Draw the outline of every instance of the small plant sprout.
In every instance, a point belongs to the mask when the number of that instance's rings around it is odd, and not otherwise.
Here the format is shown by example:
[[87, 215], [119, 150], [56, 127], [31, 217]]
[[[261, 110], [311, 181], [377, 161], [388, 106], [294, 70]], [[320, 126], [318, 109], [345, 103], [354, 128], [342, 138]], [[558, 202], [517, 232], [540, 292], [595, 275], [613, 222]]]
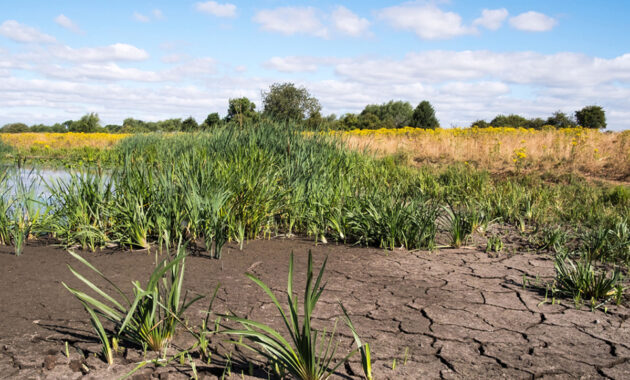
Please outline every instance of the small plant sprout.
[[501, 236], [493, 235], [488, 238], [485, 252], [488, 253], [493, 252], [497, 253], [502, 251], [503, 249], [503, 243], [500, 237]]

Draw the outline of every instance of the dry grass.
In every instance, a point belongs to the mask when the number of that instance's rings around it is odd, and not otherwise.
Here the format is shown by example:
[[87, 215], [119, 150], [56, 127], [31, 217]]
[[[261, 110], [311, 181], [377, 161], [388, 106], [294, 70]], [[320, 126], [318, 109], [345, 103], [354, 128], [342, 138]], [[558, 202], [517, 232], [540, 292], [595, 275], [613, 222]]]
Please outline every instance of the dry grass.
[[397, 130], [357, 130], [339, 133], [350, 147], [361, 149], [367, 148], [379, 155], [398, 155], [416, 165], [442, 165], [457, 162], [467, 163], [494, 172], [500, 172], [516, 170], [528, 171], [533, 170], [560, 173], [576, 172], [585, 175], [619, 181], [630, 182], [630, 131], [616, 132], [603, 132], [581, 128], [538, 130], [518, 128], [466, 128], [427, 130], [411, 128], [404, 128]]
[[28, 133], [0, 134], [0, 140], [21, 150], [28, 150], [32, 148], [39, 149], [63, 149], [87, 147], [98, 148], [110, 148], [123, 138], [130, 136], [129, 134], [90, 133], [70, 133]]

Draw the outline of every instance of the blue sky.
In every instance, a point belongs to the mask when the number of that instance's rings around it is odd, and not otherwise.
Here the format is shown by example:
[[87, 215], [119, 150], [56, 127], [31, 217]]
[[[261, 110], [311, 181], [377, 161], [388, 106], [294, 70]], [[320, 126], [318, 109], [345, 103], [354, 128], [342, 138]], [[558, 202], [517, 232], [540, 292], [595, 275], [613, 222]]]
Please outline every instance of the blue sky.
[[610, 130], [630, 129], [630, 27], [626, 19], [630, 11], [629, 1], [429, 1], [403, 2], [357, 1], [105, 1], [0, 1], [0, 125], [10, 122], [49, 123], [78, 118], [88, 112], [97, 112], [104, 123], [120, 123], [127, 117], [154, 120], [191, 115], [202, 121], [209, 112], [226, 113], [228, 98], [247, 96], [260, 106], [260, 92], [275, 82], [293, 82], [308, 89], [322, 103], [324, 114], [358, 112], [367, 104], [399, 99], [415, 104], [426, 99], [433, 104], [442, 126], [467, 126], [475, 119], [490, 119], [499, 113], [545, 118], [558, 109], [569, 114], [586, 105], [597, 104], [605, 108]]

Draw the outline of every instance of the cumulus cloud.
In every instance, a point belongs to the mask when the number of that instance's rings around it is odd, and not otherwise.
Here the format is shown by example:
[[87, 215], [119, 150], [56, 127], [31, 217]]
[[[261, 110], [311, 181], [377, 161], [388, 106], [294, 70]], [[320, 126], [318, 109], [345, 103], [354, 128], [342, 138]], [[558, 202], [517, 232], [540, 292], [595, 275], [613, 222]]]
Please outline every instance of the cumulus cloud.
[[262, 65], [266, 68], [288, 73], [293, 72], [313, 72], [318, 70], [318, 64], [311, 59], [307, 58], [297, 57], [273, 57]]
[[279, 8], [259, 11], [254, 17], [253, 20], [260, 25], [263, 30], [280, 33], [286, 35], [303, 34], [327, 38], [329, 35], [328, 29], [322, 23], [319, 12], [314, 7], [281, 7]]
[[54, 19], [55, 23], [64, 28], [72, 32], [78, 34], [83, 32], [81, 30], [76, 23], [66, 16], [62, 14], [60, 14]]
[[102, 47], [74, 48], [67, 46], [58, 46], [51, 50], [52, 55], [57, 58], [70, 61], [88, 62], [89, 61], [137, 61], [146, 60], [150, 55], [144, 50], [128, 44], [120, 43]]
[[341, 63], [336, 66], [336, 72], [341, 76], [350, 80], [366, 83], [405, 83], [411, 82], [436, 83], [448, 81], [483, 80], [489, 77], [505, 82], [521, 84], [532, 84], [544, 86], [568, 86], [573, 87], [578, 85], [591, 86], [614, 81], [630, 82], [630, 53], [611, 59], [598, 58], [576, 53], [566, 53], [546, 54], [531, 52], [519, 52], [501, 53], [477, 50], [475, 51], [429, 51], [418, 53], [410, 53], [400, 60], [388, 59], [354, 60]]
[[276, 56], [263, 63], [262, 66], [268, 69], [286, 73], [309, 72], [315, 72], [322, 66], [331, 66], [339, 64], [339, 63], [351, 61], [347, 59], [331, 57], [294, 56], [280, 57]]
[[323, 67], [331, 68], [332, 75], [320, 80], [322, 73], [296, 84], [304, 86], [321, 101], [325, 113], [360, 112], [366, 104], [382, 103], [392, 99], [401, 99], [416, 104], [425, 98], [431, 101], [443, 126], [468, 125], [479, 118], [490, 119], [499, 113], [517, 113], [527, 117], [545, 117], [559, 109], [571, 112], [586, 105], [597, 103], [605, 108], [610, 129], [630, 128], [626, 101], [630, 96], [630, 53], [609, 59], [574, 53], [547, 54], [531, 52], [451, 51], [425, 51], [410, 53], [399, 59], [360, 56], [351, 58], [292, 56], [271, 58], [262, 65], [271, 70], [260, 77], [254, 72], [244, 72], [241, 67], [226, 65], [212, 58], [171, 57], [170, 64], [166, 69], [152, 70], [134, 62], [149, 56], [145, 51], [131, 45], [119, 44], [101, 47], [73, 48], [54, 43], [48, 46], [30, 45], [16, 53], [0, 48], [0, 109], [0, 124], [21, 120], [51, 122], [77, 118], [86, 112], [97, 111], [105, 123], [120, 122], [128, 116], [151, 120], [192, 115], [202, 120], [209, 112], [226, 112], [228, 98], [246, 96], [259, 103], [261, 89], [266, 89], [272, 83], [285, 80], [292, 73], [314, 72]]
[[428, 40], [446, 39], [468, 34], [472, 34], [476, 32], [476, 28], [463, 25], [461, 16], [453, 12], [444, 12], [436, 6], [431, 4], [426, 5], [408, 4], [395, 6], [385, 8], [378, 12], [378, 16], [396, 29], [410, 30], [416, 33], [420, 38]]
[[219, 17], [232, 18], [236, 16], [236, 11], [237, 7], [233, 4], [227, 3], [222, 4], [214, 1], [208, 1], [206, 2], [199, 2], [195, 4], [195, 8], [197, 11], [213, 15]]
[[158, 73], [152, 71], [148, 71], [135, 68], [130, 68], [120, 67], [117, 63], [110, 62], [108, 63], [85, 63], [74, 66], [69, 70], [67, 66], [57, 65], [43, 67], [40, 71], [47, 76], [51, 77], [60, 78], [72, 81], [94, 80], [105, 81], [110, 81], [129, 80], [137, 82], [157, 82], [162, 80], [162, 76]]
[[503, 24], [508, 15], [508, 11], [504, 8], [499, 9], [484, 9], [482, 12], [482, 16], [473, 21], [473, 25], [478, 25], [490, 30], [498, 30]]
[[0, 26], [0, 34], [16, 42], [23, 43], [55, 43], [56, 39], [49, 35], [43, 33], [32, 27], [20, 23], [14, 20], [5, 20]]
[[347, 8], [339, 5], [332, 13], [331, 16], [334, 27], [341, 33], [351, 36], [360, 36], [366, 33], [369, 27], [370, 23], [367, 19], [360, 17]]
[[511, 26], [519, 30], [525, 31], [536, 32], [542, 32], [551, 30], [558, 22], [553, 18], [541, 13], [533, 11], [522, 13], [514, 17], [510, 18], [509, 22]]

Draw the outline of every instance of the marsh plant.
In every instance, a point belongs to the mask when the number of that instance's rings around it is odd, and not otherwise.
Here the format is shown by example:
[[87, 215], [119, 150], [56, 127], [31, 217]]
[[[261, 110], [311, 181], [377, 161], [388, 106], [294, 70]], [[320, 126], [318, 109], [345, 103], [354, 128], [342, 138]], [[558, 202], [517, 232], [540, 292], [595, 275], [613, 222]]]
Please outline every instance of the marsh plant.
[[500, 236], [496, 235], [493, 235], [488, 237], [487, 242], [485, 253], [490, 253], [492, 252], [497, 253], [502, 251], [504, 247], [503, 241], [502, 241]]
[[54, 235], [67, 247], [78, 245], [83, 249], [95, 250], [103, 246], [112, 239], [108, 233], [113, 203], [112, 183], [106, 176], [98, 172], [85, 171], [85, 172], [70, 173], [69, 179], [58, 180], [48, 185], [53, 213], [50, 227]]
[[15, 255], [18, 256], [22, 254], [24, 247], [34, 230], [40, 228], [40, 223], [48, 212], [44, 204], [38, 199], [33, 181], [30, 183], [23, 177], [34, 177], [36, 174], [32, 170], [26, 175], [22, 175], [19, 169], [21, 165], [18, 161], [18, 170], [11, 174], [14, 179], [12, 187], [6, 185], [6, 174], [1, 180], [5, 188], [4, 194], [0, 195], [2, 199], [0, 202], [0, 212], [4, 212], [0, 220], [1, 225], [0, 230], [0, 240], [4, 243], [10, 242], [14, 248]]
[[[133, 297], [129, 297], [115, 284], [84, 258], [70, 250], [70, 255], [86, 267], [97, 277], [109, 284], [114, 290], [114, 294], [109, 294], [69, 265], [69, 269], [78, 280], [99, 296], [94, 297], [85, 292], [62, 283], [82, 304], [90, 316], [92, 324], [102, 344], [103, 355], [108, 364], [112, 364], [120, 343], [124, 343], [162, 353], [168, 346], [174, 335], [177, 324], [181, 321], [184, 311], [203, 296], [196, 296], [188, 300], [187, 292], [183, 292], [183, 283], [186, 253], [184, 247], [180, 245], [174, 257], [164, 259], [157, 264], [145, 286], [138, 281], [133, 282]], [[113, 324], [113, 328], [110, 332], [104, 328], [103, 320]]]
[[471, 215], [476, 215], [475, 213], [471, 213], [466, 207], [454, 207], [450, 202], [447, 206], [443, 207], [443, 215], [441, 215], [439, 221], [446, 230], [450, 239], [451, 246], [455, 248], [459, 248], [468, 241], [473, 231], [473, 220], [477, 220], [477, 218], [471, 218]]
[[309, 250], [306, 283], [300, 319], [299, 300], [293, 289], [294, 280], [293, 271], [293, 252], [290, 259], [287, 287], [287, 296], [288, 310], [282, 307], [276, 296], [267, 285], [254, 275], [250, 274], [245, 274], [264, 291], [276, 307], [289, 336], [288, 340], [279, 332], [266, 324], [231, 314], [221, 316], [241, 325], [241, 329], [229, 329], [222, 332], [228, 334], [245, 337], [248, 342], [238, 341], [232, 343], [243, 346], [267, 358], [273, 368], [277, 368], [278, 374], [286, 373], [296, 378], [306, 380], [317, 380], [329, 378], [335, 370], [357, 352], [361, 352], [367, 379], [371, 379], [371, 367], [369, 346], [361, 342], [347, 312], [342, 308], [348, 325], [353, 333], [358, 348], [349, 353], [335, 364], [332, 363], [339, 343], [335, 343], [336, 324], [329, 332], [316, 330], [312, 325], [312, 318], [318, 301], [325, 287], [322, 281], [327, 259], [323, 263], [316, 278], [314, 277], [312, 255]]
[[608, 301], [614, 300], [617, 304], [621, 302], [624, 290], [622, 282], [622, 274], [618, 268], [613, 269], [611, 272], [600, 269], [596, 269], [588, 255], [583, 255], [576, 260], [571, 259], [565, 251], [556, 256], [555, 262], [556, 276], [554, 288], [554, 292], [567, 296], [572, 297], [578, 306], [585, 302], [589, 302], [591, 307], [595, 308]]

